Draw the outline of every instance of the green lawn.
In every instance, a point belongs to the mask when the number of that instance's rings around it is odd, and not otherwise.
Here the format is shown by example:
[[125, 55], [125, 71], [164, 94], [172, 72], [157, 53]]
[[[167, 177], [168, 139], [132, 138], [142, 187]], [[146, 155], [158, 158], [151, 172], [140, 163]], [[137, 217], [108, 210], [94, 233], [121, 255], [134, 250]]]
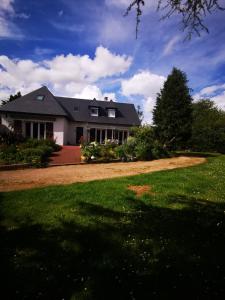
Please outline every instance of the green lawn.
[[[225, 297], [225, 156], [208, 157], [208, 163], [190, 168], [159, 172], [124, 178], [63, 186], [0, 194], [1, 234], [1, 272], [4, 279], [1, 280], [1, 299], [46, 299], [50, 300], [69, 299], [216, 299]], [[143, 195], [138, 199], [132, 191], [127, 190], [127, 185], [147, 185], [151, 185], [153, 193]]]

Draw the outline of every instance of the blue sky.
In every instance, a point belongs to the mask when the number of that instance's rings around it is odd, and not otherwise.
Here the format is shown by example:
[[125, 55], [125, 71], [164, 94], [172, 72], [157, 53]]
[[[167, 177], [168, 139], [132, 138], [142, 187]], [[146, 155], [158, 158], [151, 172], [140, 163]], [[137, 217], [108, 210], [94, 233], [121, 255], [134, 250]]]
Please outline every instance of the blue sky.
[[225, 12], [218, 11], [206, 18], [206, 23], [210, 30], [210, 34], [202, 33], [201, 37], [193, 36], [192, 40], [184, 42], [185, 34], [181, 30], [180, 20], [178, 16], [174, 16], [168, 20], [159, 21], [161, 16], [156, 10], [156, 0], [146, 0], [146, 5], [140, 26], [138, 40], [135, 39], [135, 17], [134, 12], [127, 17], [122, 16], [130, 0], [91, 0], [87, 1], [73, 0], [0, 0], [0, 99], [19, 90], [24, 94], [43, 85], [47, 85], [54, 94], [66, 96], [87, 98], [96, 97], [103, 100], [105, 95], [118, 101], [128, 101], [141, 105], [145, 113], [145, 121], [151, 121], [151, 111], [154, 105], [156, 93], [160, 90], [166, 77], [174, 66], [179, 68], [187, 74], [194, 98], [209, 97], [215, 101], [219, 107], [225, 109]]

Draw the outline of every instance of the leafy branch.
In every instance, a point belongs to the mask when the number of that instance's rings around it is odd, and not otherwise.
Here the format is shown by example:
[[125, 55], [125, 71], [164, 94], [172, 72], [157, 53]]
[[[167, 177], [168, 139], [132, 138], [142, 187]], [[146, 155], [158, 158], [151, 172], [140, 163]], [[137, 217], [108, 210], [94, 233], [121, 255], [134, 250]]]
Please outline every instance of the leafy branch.
[[[182, 21], [181, 20], [183, 32], [184, 31], [188, 30], [187, 37], [189, 40], [195, 32], [199, 37], [202, 31], [209, 32], [209, 30], [205, 24], [204, 25], [204, 20], [207, 15], [212, 13], [216, 10], [225, 10], [225, 7], [221, 6], [220, 2], [225, 0], [164, 0], [158, 0], [157, 11], [163, 11], [164, 15], [162, 16], [161, 20], [165, 20], [175, 14], [181, 15]], [[139, 26], [141, 19], [142, 14], [146, 0], [133, 0], [127, 8], [124, 16], [126, 16], [130, 13], [132, 9], [136, 9], [136, 39], [138, 36], [138, 32]]]

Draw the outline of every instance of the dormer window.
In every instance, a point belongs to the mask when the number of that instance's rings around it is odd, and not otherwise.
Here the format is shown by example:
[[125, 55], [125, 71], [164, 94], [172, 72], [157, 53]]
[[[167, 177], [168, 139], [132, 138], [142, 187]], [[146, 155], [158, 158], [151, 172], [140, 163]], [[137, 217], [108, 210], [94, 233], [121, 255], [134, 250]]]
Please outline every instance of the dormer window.
[[117, 117], [116, 116], [116, 110], [114, 109], [108, 109], [108, 117], [113, 118]]
[[90, 110], [91, 116], [93, 116], [98, 117], [99, 115], [99, 111], [98, 107], [91, 107]]
[[45, 96], [43, 95], [37, 95], [36, 98], [36, 100], [41, 101], [43, 101]]

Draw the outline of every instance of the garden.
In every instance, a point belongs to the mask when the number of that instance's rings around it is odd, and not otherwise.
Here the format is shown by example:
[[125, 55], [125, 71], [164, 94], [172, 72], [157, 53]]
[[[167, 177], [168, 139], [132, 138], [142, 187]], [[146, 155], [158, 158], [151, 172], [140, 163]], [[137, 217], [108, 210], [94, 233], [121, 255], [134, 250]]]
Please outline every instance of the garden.
[[54, 140], [46, 139], [48, 140], [26, 139], [19, 134], [10, 131], [4, 132], [6, 133], [1, 133], [0, 138], [0, 165], [22, 164], [26, 165], [39, 167], [47, 165], [49, 157], [51, 156], [52, 152], [59, 151], [61, 147], [56, 144]]
[[169, 153], [155, 138], [154, 129], [148, 125], [142, 125], [144, 126], [130, 128], [130, 135], [127, 140], [123, 145], [119, 145], [117, 140], [112, 141], [106, 140], [104, 144], [100, 144], [96, 142], [92, 142], [88, 144], [82, 144], [81, 147], [82, 156], [82, 160], [86, 162], [98, 162], [121, 161], [126, 162], [126, 161], [149, 160], [157, 159], [171, 156]]

